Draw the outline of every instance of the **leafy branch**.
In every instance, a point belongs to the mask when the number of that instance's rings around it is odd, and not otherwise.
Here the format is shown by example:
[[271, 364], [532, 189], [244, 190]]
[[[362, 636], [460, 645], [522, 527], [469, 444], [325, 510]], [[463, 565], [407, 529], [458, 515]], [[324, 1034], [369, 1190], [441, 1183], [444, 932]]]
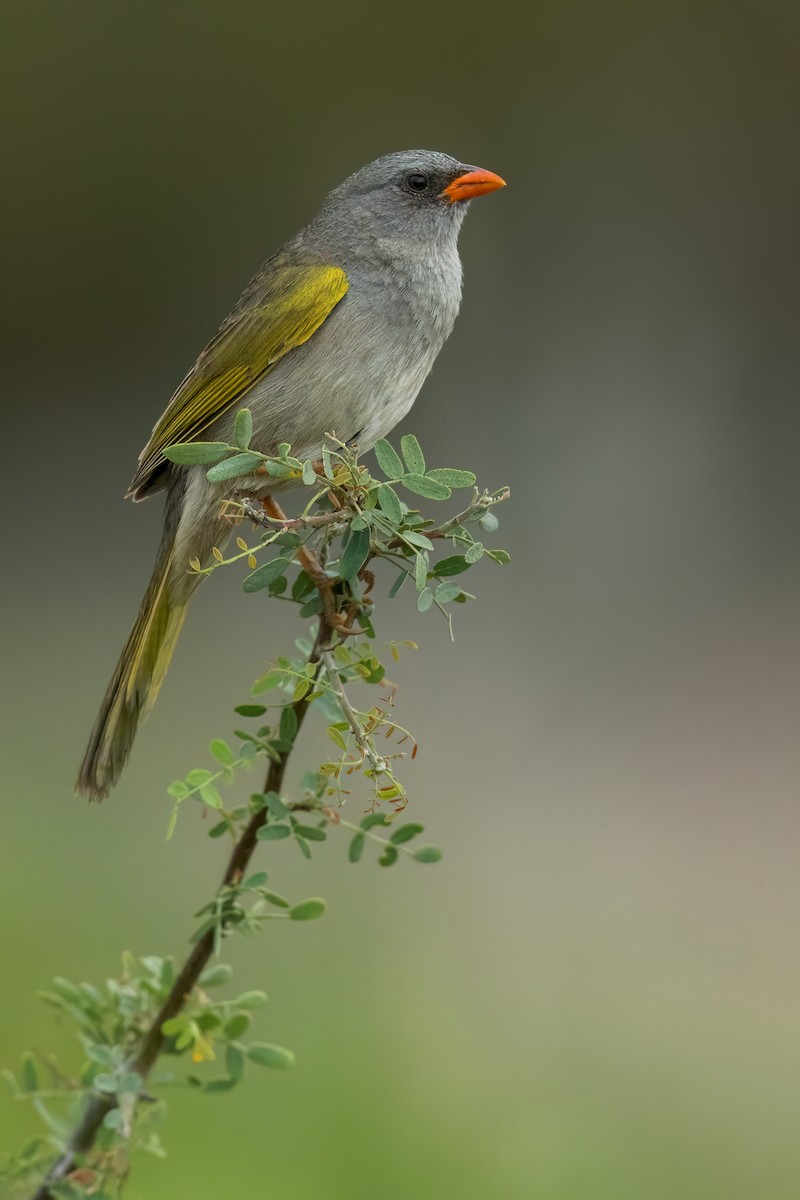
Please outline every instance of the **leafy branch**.
[[[397, 572], [389, 596], [411, 580], [420, 612], [436, 607], [453, 627], [451, 606], [473, 599], [455, 580], [484, 557], [501, 564], [509, 560], [504, 551], [487, 548], [475, 534], [497, 529], [493, 508], [508, 497], [508, 490], [478, 491], [472, 473], [446, 468], [428, 470], [419, 443], [410, 434], [401, 439], [401, 455], [386, 440], [378, 443], [375, 454], [385, 479], [376, 478], [359, 462], [357, 450], [330, 436], [319, 463], [294, 458], [287, 444], [271, 457], [251, 449], [252, 420], [247, 409], [236, 417], [234, 444], [192, 442], [169, 448], [168, 458], [185, 467], [205, 466], [210, 482], [232, 484], [223, 506], [232, 524], [248, 520], [256, 529], [256, 540], [237, 537], [237, 551], [228, 557], [217, 546], [206, 564], [194, 560], [187, 569], [205, 574], [247, 560], [243, 589], [294, 603], [311, 625], [310, 636], [297, 639], [294, 658], [279, 657], [260, 675], [235, 713], [250, 727], [234, 729], [232, 740], [216, 737], [208, 745], [214, 767], [194, 767], [170, 785], [169, 837], [187, 803], [217, 816], [207, 835], [230, 838], [233, 844], [218, 889], [198, 911], [188, 954], [179, 969], [166, 957], [124, 955], [121, 975], [100, 987], [57, 979], [43, 999], [75, 1022], [84, 1058], [78, 1074], [67, 1074], [52, 1060], [25, 1055], [18, 1075], [5, 1073], [16, 1099], [32, 1102], [47, 1131], [0, 1165], [4, 1195], [67, 1200], [117, 1197], [127, 1175], [131, 1150], [165, 1153], [156, 1128], [166, 1108], [160, 1091], [179, 1084], [219, 1093], [236, 1087], [249, 1064], [286, 1070], [293, 1063], [293, 1052], [275, 1043], [247, 1040], [253, 1011], [266, 1003], [265, 993], [254, 989], [217, 1001], [208, 992], [231, 982], [231, 968], [219, 960], [224, 939], [236, 932], [257, 932], [273, 920], [308, 921], [324, 915], [325, 902], [316, 896], [294, 903], [272, 888], [267, 870], [249, 871], [253, 855], [260, 842], [290, 842], [308, 859], [331, 831], [349, 831], [348, 861], [358, 863], [368, 842], [378, 843], [380, 866], [391, 867], [403, 855], [423, 864], [441, 859], [438, 847], [413, 844], [423, 825], [399, 821], [409, 797], [399, 767], [417, 754], [417, 739], [395, 719], [395, 693], [376, 648], [373, 562], [384, 560]], [[335, 754], [304, 774], [298, 795], [284, 792], [285, 771], [310, 708], [322, 713]], [[260, 504], [252, 497], [254, 475], [304, 485], [312, 494], [299, 516], [287, 517], [272, 497]], [[436, 524], [400, 497], [398, 488], [429, 500], [448, 501], [456, 488], [472, 488], [472, 500], [454, 515]], [[262, 763], [266, 768], [262, 787], [245, 802], [226, 804], [222, 792]], [[364, 816], [356, 823], [341, 815], [359, 775], [367, 782]], [[162, 1064], [188, 1054], [191, 1072], [181, 1081]], [[378, 689], [377, 699], [360, 707], [351, 696], [353, 687]], [[392, 659], [414, 642], [389, 642]], [[204, 1071], [222, 1061], [226, 1073], [208, 1078]], [[437, 548], [448, 541], [454, 552], [437, 558]]]

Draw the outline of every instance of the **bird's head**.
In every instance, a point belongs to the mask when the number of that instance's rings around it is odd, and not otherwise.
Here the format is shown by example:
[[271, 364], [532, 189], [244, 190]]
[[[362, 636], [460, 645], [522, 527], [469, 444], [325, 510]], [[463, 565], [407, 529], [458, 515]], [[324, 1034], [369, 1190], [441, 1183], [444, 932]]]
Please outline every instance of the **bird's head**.
[[321, 215], [338, 223], [344, 222], [352, 229], [383, 239], [401, 237], [427, 242], [456, 237], [470, 200], [505, 186], [505, 181], [491, 171], [465, 164], [443, 153], [425, 150], [412, 150], [390, 154], [374, 161], [350, 176], [327, 197]]

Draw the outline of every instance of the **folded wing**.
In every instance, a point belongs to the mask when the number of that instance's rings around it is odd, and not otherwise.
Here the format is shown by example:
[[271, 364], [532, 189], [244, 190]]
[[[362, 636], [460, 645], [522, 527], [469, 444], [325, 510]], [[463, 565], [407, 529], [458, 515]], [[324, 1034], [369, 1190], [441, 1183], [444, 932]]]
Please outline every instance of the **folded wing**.
[[248, 391], [288, 352], [304, 343], [320, 327], [346, 293], [348, 285], [344, 271], [335, 266], [269, 266], [257, 284], [258, 300], [233, 314], [198, 359], [170, 401], [139, 458], [139, 466], [127, 494], [139, 500], [162, 485], [161, 477], [168, 464], [163, 452], [171, 444], [199, 439], [212, 423], [238, 402], [245, 402]]

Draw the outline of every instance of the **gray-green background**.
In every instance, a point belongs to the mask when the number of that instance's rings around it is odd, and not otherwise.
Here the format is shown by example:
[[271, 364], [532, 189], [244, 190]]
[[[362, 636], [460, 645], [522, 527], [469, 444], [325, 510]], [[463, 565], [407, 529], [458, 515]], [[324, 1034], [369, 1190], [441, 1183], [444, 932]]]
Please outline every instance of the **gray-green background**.
[[[138, 452], [163, 404], [258, 262], [309, 217], [329, 186], [374, 155], [420, 144], [499, 171], [510, 187], [473, 206], [462, 240], [467, 292], [458, 326], [404, 429], [418, 433], [433, 464], [473, 467], [487, 484], [513, 486], [498, 541], [514, 554], [512, 566], [474, 571], [479, 601], [458, 612], [456, 647], [432, 613], [420, 618], [407, 595], [382, 608], [381, 632], [421, 643], [398, 671], [400, 716], [420, 734], [421, 754], [408, 771], [413, 816], [447, 852], [441, 867], [348, 865], [335, 838], [307, 864], [291, 847], [261, 855], [281, 891], [327, 896], [330, 916], [311, 927], [280, 926], [230, 948], [239, 983], [271, 992], [257, 1034], [295, 1047], [299, 1067], [289, 1076], [256, 1072], [234, 1096], [173, 1095], [166, 1163], [138, 1162], [129, 1200], [254, 1194], [300, 1200], [430, 1197], [565, 1200], [787, 1200], [800, 1190], [798, 687], [800, 683], [797, 288], [797, 4], [443, 4], [75, 3], [5, 3], [2, 14], [3, 446], [2, 1061], [28, 1047], [71, 1046], [32, 993], [55, 973], [98, 980], [116, 970], [119, 951], [183, 953], [192, 910], [208, 896], [222, 852], [190, 813], [167, 845], [165, 783], [199, 761], [256, 674], [300, 632], [293, 610], [242, 595], [234, 572], [198, 594], [167, 685], [119, 789], [101, 809], [73, 799], [70, 786], [97, 703], [148, 576], [160, 524], [160, 501], [134, 507], [121, 501]], [[10, 1148], [35, 1127], [31, 1112], [0, 1097], [2, 1142]]]

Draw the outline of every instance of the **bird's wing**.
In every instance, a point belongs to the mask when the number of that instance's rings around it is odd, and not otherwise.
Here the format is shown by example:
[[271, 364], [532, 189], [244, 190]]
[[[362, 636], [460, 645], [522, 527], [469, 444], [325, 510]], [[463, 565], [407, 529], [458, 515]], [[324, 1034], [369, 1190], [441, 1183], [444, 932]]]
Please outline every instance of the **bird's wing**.
[[309, 339], [322, 324], [348, 290], [345, 272], [336, 266], [271, 266], [269, 273], [258, 281], [258, 301], [234, 313], [203, 352], [170, 401], [139, 458], [139, 466], [127, 494], [139, 499], [144, 496], [166, 465], [164, 449], [174, 443], [195, 440], [222, 414], [245, 396], [249, 389], [283, 356]]

